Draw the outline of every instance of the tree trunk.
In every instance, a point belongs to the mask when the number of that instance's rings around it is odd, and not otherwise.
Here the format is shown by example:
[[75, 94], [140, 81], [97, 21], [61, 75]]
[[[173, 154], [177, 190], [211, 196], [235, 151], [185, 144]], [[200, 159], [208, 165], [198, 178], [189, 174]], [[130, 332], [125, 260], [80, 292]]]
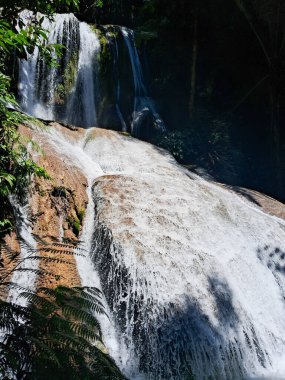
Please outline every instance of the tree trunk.
[[194, 115], [195, 104], [196, 86], [196, 74], [197, 64], [198, 44], [198, 11], [196, 8], [194, 15], [194, 28], [193, 39], [192, 58], [191, 79], [190, 97], [189, 108], [189, 113], [190, 119], [192, 119]]

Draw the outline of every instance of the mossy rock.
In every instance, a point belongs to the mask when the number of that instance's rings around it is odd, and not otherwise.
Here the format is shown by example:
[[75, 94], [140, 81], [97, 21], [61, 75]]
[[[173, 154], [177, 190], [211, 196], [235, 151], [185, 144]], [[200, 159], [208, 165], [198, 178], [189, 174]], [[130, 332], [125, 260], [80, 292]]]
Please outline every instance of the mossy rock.
[[77, 214], [79, 219], [82, 225], [85, 215], [85, 209], [80, 209]]
[[112, 64], [112, 53], [111, 51], [109, 38], [113, 38], [117, 35], [115, 33], [111, 33], [107, 32], [108, 34], [108, 38], [105, 31], [100, 29], [95, 25], [90, 25], [91, 28], [97, 36], [99, 40], [100, 46], [100, 52], [99, 56], [100, 64], [100, 74], [104, 76], [108, 74], [110, 65]]
[[55, 96], [55, 103], [60, 105], [64, 104], [66, 97], [70, 94], [73, 89], [75, 85], [77, 76], [78, 68], [78, 53], [74, 53], [71, 57], [64, 70], [64, 72], [62, 76], [62, 81], [60, 82], [56, 85]]
[[69, 225], [72, 230], [72, 231], [76, 237], [78, 237], [80, 233], [81, 229], [81, 223], [79, 219], [75, 217], [76, 218], [69, 217], [68, 220]]

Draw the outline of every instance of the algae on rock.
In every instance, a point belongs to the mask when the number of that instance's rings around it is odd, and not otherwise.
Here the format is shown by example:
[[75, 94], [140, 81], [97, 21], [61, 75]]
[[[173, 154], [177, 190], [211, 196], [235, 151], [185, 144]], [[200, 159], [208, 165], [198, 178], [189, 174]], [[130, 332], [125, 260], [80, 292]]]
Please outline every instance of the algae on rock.
[[55, 103], [58, 104], [63, 105], [67, 96], [71, 93], [75, 85], [76, 80], [78, 71], [78, 53], [73, 53], [65, 68], [63, 73], [62, 80], [57, 84], [55, 92]]

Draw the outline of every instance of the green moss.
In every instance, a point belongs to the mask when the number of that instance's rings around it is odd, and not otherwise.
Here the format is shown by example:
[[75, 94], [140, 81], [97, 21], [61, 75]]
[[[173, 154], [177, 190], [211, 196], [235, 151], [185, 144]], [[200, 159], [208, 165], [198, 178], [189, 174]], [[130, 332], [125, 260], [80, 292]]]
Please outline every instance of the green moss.
[[81, 224], [79, 220], [77, 219], [76, 218], [73, 222], [73, 231], [77, 237], [79, 235], [81, 228]]
[[102, 36], [99, 41], [100, 41], [101, 50], [100, 51], [100, 69], [102, 76], [107, 75], [109, 66], [112, 64], [112, 57], [109, 45], [109, 43], [106, 37], [104, 36]]
[[75, 52], [72, 56], [65, 69], [64, 76], [63, 74], [64, 80], [64, 85], [66, 93], [70, 93], [74, 86], [77, 75], [78, 63], [78, 54], [76, 53]]
[[123, 131], [122, 132], [118, 132], [122, 135], [128, 137], [132, 137], [129, 132]]
[[69, 225], [75, 235], [78, 237], [80, 233], [81, 229], [81, 223], [79, 219], [75, 217], [76, 218], [69, 217], [68, 220]]
[[28, 127], [32, 129], [33, 129], [36, 127], [37, 127], [44, 131], [48, 131], [48, 128], [46, 124], [42, 121], [34, 117], [29, 115], [23, 114], [23, 124], [24, 124]]
[[74, 53], [69, 61], [66, 66], [62, 77], [62, 82], [58, 83], [56, 87], [55, 94], [55, 102], [58, 104], [63, 104], [67, 95], [70, 94], [75, 84], [76, 79], [77, 75], [78, 65], [78, 53]]
[[89, 25], [91, 29], [95, 34], [99, 36], [101, 33], [102, 35], [102, 31], [98, 28], [97, 29], [97, 25], [95, 24], [91, 24]]
[[80, 209], [78, 213], [78, 216], [81, 223], [81, 225], [83, 221], [85, 216], [85, 209]]
[[[99, 57], [100, 63], [100, 71], [103, 76], [107, 74], [108, 72], [108, 68], [112, 63], [112, 56], [108, 38], [106, 36], [104, 32], [95, 25], [90, 25], [91, 28], [97, 36], [99, 40], [100, 46], [100, 53]], [[109, 38], [112, 38], [116, 37], [116, 33], [107, 31], [109, 32], [108, 33]]]

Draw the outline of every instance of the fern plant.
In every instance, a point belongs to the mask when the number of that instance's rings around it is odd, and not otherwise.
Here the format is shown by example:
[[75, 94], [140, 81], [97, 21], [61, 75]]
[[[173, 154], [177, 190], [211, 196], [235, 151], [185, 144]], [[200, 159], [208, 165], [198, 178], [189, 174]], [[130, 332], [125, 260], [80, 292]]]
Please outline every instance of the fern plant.
[[27, 307], [5, 300], [0, 301], [0, 329], [1, 333], [0, 346], [0, 375], [2, 379], [59, 380], [116, 380], [125, 379], [110, 356], [103, 352], [99, 347], [103, 347], [101, 329], [95, 314], [105, 313], [101, 300], [101, 293], [97, 288], [60, 286], [54, 289], [44, 287], [38, 288], [36, 292], [30, 289], [24, 288], [16, 283], [9, 282], [9, 277], [16, 271], [31, 271], [43, 276], [52, 274], [44, 271], [20, 266], [23, 262], [31, 259], [40, 260], [44, 257], [51, 262], [55, 260], [69, 261], [65, 258], [58, 258], [58, 255], [69, 256], [75, 254], [85, 255], [83, 249], [74, 242], [46, 241], [35, 236], [38, 242], [38, 248], [43, 256], [30, 247], [28, 243], [20, 239], [20, 244], [29, 249], [27, 257], [21, 260], [20, 255], [2, 244], [1, 253], [5, 252], [14, 266], [9, 272], [4, 274], [3, 262], [0, 271], [0, 291], [4, 292], [7, 288], [19, 290], [19, 297], [27, 301]]

